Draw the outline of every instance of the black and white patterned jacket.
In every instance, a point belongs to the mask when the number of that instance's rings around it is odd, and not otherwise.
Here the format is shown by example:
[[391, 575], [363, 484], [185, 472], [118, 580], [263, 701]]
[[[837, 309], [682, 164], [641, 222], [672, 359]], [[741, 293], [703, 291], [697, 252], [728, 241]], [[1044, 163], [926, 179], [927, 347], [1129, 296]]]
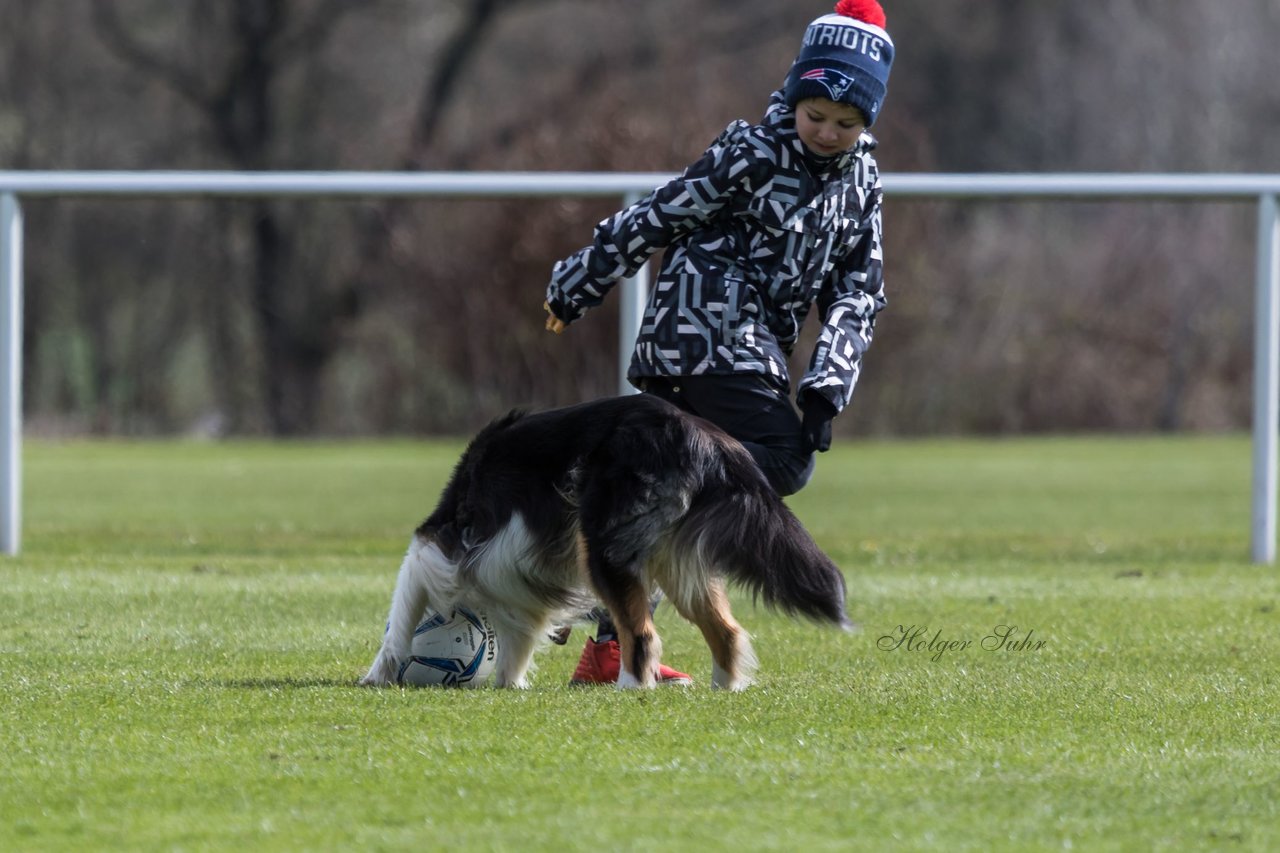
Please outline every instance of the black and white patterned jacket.
[[594, 243], [555, 265], [546, 298], [552, 314], [568, 324], [599, 303], [618, 280], [634, 274], [658, 249], [668, 248], [652, 288], [628, 374], [634, 384], [644, 377], [701, 374], [763, 374], [784, 395], [791, 393], [786, 364], [811, 306], [818, 305], [822, 327], [798, 393], [820, 393], [838, 412], [848, 404], [859, 376], [862, 356], [871, 343], [876, 315], [886, 305], [882, 280], [881, 183], [873, 152], [876, 140], [865, 132], [851, 151], [822, 161], [808, 152], [796, 133], [794, 114], [775, 92], [763, 122], [754, 126], [740, 120], [731, 123], [700, 158], [675, 179], [597, 226]]

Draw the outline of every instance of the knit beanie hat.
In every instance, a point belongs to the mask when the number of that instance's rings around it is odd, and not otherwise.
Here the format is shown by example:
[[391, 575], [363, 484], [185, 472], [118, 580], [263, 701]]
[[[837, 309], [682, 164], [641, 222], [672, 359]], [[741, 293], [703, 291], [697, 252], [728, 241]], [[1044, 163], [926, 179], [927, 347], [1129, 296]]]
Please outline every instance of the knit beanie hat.
[[864, 113], [868, 128], [874, 123], [883, 103], [894, 52], [893, 41], [885, 30], [885, 16], [878, 0], [840, 0], [835, 7], [835, 12], [816, 19], [807, 28], [800, 52], [788, 75], [784, 88], [786, 103], [793, 108], [799, 101], [813, 97], [821, 97], [854, 106]]

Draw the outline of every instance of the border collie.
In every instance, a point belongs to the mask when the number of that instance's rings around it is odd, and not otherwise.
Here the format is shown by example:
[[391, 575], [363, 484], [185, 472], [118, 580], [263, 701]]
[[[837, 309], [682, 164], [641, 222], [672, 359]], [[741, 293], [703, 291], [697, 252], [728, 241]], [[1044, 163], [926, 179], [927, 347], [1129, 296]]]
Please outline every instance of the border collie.
[[598, 600], [608, 608], [617, 629], [622, 654], [618, 688], [654, 687], [662, 648], [651, 617], [650, 595], [658, 587], [682, 616], [699, 627], [712, 653], [712, 686], [737, 691], [751, 684], [757, 663], [748, 636], [730, 612], [725, 582], [741, 585], [775, 609], [848, 629], [843, 575], [774, 492], [746, 449], [717, 427], [655, 397], [643, 394], [604, 399], [531, 415], [515, 411], [485, 427], [465, 450], [431, 515], [416, 529], [398, 575], [383, 643], [362, 685], [393, 685], [401, 663], [409, 656], [413, 633], [428, 606], [444, 612], [461, 603], [486, 613], [495, 627], [497, 650], [495, 686], [525, 688], [535, 646], [557, 625], [578, 618]]

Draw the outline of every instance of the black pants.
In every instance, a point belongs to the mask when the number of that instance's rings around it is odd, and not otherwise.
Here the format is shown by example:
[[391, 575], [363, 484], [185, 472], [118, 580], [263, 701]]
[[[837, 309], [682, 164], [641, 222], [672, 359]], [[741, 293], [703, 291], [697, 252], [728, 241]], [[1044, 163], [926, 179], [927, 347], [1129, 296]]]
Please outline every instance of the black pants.
[[[747, 376], [700, 376], [648, 378], [641, 381], [642, 390], [674, 404], [683, 410], [714, 423], [745, 446], [777, 493], [783, 496], [794, 494], [807, 484], [814, 469], [814, 455], [805, 452], [801, 437], [801, 421], [788, 399], [766, 384], [762, 378]], [[596, 607], [591, 614], [598, 624], [597, 639], [611, 638], [617, 634], [606, 607]], [[655, 597], [651, 606], [655, 607], [661, 598]]]
[[796, 493], [808, 483], [814, 468], [814, 456], [805, 452], [801, 436], [801, 420], [789, 400], [766, 383], [763, 378], [751, 376], [700, 376], [647, 378], [641, 382], [642, 390], [660, 397], [689, 412], [713, 423], [741, 442], [751, 454], [778, 494], [784, 496]]

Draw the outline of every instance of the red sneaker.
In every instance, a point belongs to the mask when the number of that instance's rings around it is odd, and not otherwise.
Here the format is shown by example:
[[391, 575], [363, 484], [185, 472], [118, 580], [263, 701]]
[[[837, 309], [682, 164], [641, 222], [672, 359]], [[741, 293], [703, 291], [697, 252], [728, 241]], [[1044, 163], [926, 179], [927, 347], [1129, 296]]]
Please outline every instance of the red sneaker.
[[[581, 686], [596, 684], [616, 684], [620, 671], [620, 647], [617, 640], [610, 640], [599, 644], [589, 637], [579, 662], [571, 679], [570, 685]], [[687, 685], [692, 683], [692, 677], [661, 664], [658, 679], [658, 685]]]

